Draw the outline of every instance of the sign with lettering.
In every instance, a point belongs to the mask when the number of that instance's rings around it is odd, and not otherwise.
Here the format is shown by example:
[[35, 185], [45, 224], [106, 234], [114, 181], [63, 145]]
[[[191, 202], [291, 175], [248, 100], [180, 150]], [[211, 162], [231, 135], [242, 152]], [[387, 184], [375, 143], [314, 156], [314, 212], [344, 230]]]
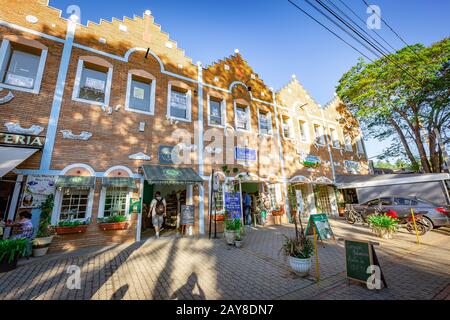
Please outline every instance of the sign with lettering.
[[38, 149], [43, 149], [45, 142], [45, 137], [33, 136], [10, 133], [0, 132], [0, 145], [2, 145], [22, 147]]
[[233, 219], [238, 219], [242, 218], [241, 202], [241, 198], [239, 193], [233, 193], [235, 192], [230, 193], [226, 192], [228, 193], [225, 193], [225, 211], [227, 212], [228, 218]]
[[35, 175], [29, 175], [27, 178], [27, 182], [22, 197], [21, 208], [39, 208], [43, 202], [44, 203], [48, 196], [54, 194], [56, 189], [56, 182], [57, 176]]
[[312, 167], [314, 168], [320, 166], [321, 162], [321, 160], [319, 157], [312, 155], [308, 155], [307, 157], [302, 160], [301, 161], [302, 164], [307, 167]]
[[306, 231], [306, 235], [313, 235], [313, 229], [314, 227], [319, 238], [319, 239], [324, 240], [335, 238], [328, 220], [328, 216], [325, 214], [314, 214], [312, 215], [311, 215], [308, 223]]
[[256, 161], [257, 159], [257, 152], [255, 149], [243, 148], [236, 147], [235, 150], [235, 160], [238, 161]]
[[[139, 214], [141, 211], [141, 202], [142, 204], [141, 198], [130, 198], [130, 200], [129, 213], [132, 214], [132, 213]], [[144, 213], [144, 212], [141, 214], [147, 214], [146, 212]]]
[[195, 223], [195, 207], [192, 205], [183, 205], [181, 206], [180, 223], [182, 225], [194, 225]]

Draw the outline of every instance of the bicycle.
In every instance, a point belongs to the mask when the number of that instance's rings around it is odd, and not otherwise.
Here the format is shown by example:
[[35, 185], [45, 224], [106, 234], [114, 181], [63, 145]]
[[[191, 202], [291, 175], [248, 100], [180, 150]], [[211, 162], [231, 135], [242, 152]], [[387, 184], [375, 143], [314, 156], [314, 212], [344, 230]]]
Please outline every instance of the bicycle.
[[361, 213], [355, 210], [354, 209], [352, 205], [348, 205], [345, 211], [345, 218], [348, 223], [352, 225], [356, 223], [361, 223], [361, 224], [365, 222], [365, 220]]

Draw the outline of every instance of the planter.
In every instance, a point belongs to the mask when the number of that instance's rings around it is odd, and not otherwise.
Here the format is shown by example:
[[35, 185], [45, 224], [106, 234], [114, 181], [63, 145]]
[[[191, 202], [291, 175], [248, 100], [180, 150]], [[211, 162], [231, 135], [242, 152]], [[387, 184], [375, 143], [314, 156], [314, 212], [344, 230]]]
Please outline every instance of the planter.
[[215, 215], [215, 221], [220, 222], [224, 221], [225, 220], [225, 216], [223, 215]]
[[344, 217], [345, 215], [345, 208], [338, 208], [339, 215], [340, 217]]
[[11, 263], [8, 262], [8, 258], [5, 257], [4, 259], [0, 261], [0, 273], [4, 273], [9, 272], [17, 268], [18, 259], [19, 260], [17, 256]]
[[234, 245], [236, 236], [236, 231], [234, 230], [226, 230], [224, 231], [226, 242], [230, 245]]
[[129, 225], [129, 222], [127, 221], [123, 222], [111, 223], [103, 223], [99, 224], [99, 228], [104, 231], [115, 230], [124, 230], [128, 229]]
[[235, 245], [237, 248], [241, 248], [243, 245], [243, 241], [241, 240], [237, 241], [239, 240], [235, 240]]
[[293, 257], [289, 257], [289, 263], [292, 270], [299, 274], [299, 275], [303, 277], [308, 277], [311, 266], [311, 258], [307, 259], [301, 259]]
[[393, 237], [393, 232], [385, 229], [372, 229], [373, 233], [378, 237], [384, 239], [392, 239]]
[[49, 245], [52, 241], [54, 237], [55, 236], [51, 236], [47, 237], [37, 238], [33, 240], [33, 246], [44, 246]]
[[81, 225], [83, 226], [71, 227], [56, 227], [56, 232], [58, 235], [77, 234], [81, 233], [85, 233], [88, 227], [88, 225]]
[[41, 257], [46, 255], [49, 249], [49, 246], [45, 246], [47, 247], [33, 248], [33, 256], [36, 257]]

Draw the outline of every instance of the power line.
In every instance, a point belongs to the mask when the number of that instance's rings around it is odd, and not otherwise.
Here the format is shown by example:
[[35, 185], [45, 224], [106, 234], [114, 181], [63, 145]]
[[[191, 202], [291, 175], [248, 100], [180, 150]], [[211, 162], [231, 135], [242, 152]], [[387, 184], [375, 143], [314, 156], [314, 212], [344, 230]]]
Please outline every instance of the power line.
[[[420, 59], [424, 62], [427, 62], [414, 50], [413, 50], [411, 46], [389, 25], [385, 19], [381, 16], [374, 10], [372, 11], [380, 18], [382, 22], [384, 22], [387, 27], [404, 43], [409, 50], [413, 53]], [[370, 8], [370, 6], [367, 2], [366, 0], [362, 0], [363, 2], [367, 7], [368, 8]]]
[[374, 62], [374, 60], [373, 60], [359, 50], [348, 42], [318, 20], [312, 16], [307, 12], [304, 10], [291, 0], [288, 0], [290, 3], [303, 13], [310, 18], [320, 25], [339, 39], [363, 56], [372, 62]]

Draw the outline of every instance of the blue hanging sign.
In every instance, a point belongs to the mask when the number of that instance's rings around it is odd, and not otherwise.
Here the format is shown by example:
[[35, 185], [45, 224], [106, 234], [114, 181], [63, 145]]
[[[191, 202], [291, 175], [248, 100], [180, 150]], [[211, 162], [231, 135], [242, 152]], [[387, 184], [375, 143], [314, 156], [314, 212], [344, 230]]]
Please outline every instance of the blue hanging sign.
[[241, 219], [241, 213], [242, 215], [241, 206], [241, 201], [240, 194], [238, 193], [225, 193], [225, 209], [228, 215], [228, 218], [235, 219]]
[[243, 148], [236, 147], [235, 150], [235, 160], [238, 161], [256, 161], [257, 159], [257, 153], [255, 149]]

